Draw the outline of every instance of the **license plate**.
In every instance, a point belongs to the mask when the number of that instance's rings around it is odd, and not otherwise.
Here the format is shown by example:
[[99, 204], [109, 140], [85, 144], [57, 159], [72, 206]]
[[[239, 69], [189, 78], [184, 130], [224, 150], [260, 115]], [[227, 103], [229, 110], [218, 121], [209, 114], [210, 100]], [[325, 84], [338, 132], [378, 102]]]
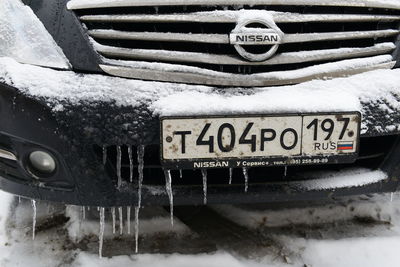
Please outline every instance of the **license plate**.
[[227, 116], [213, 117], [197, 117], [193, 118], [183, 117], [161, 118], [161, 158], [164, 166], [171, 169], [180, 168], [217, 168], [258, 167], [284, 165], [324, 164], [333, 163], [347, 163], [356, 161], [359, 148], [359, 137], [361, 117], [360, 113], [342, 113], [338, 114], [322, 114], [243, 116], [231, 117]]

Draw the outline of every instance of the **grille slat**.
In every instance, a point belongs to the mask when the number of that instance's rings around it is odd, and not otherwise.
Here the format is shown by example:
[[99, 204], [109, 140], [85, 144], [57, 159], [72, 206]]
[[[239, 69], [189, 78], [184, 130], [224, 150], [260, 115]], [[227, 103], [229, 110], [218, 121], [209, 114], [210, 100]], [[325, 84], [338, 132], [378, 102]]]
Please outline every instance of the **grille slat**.
[[[216, 11], [214, 12], [202, 12], [187, 14], [157, 15], [138, 14], [136, 15], [85, 15], [80, 17], [81, 20], [87, 22], [132, 23], [138, 22], [145, 23], [188, 23], [192, 22], [201, 23], [235, 23], [241, 12], [239, 11]], [[272, 16], [276, 23], [292, 23], [319, 22], [323, 23], [334, 22], [370, 22], [379, 21], [384, 22], [399, 21], [400, 19], [398, 16], [382, 15], [362, 15], [340, 14], [304, 14], [280, 12], [272, 12]]]
[[[108, 74], [130, 78], [225, 86], [263, 86], [291, 84], [321, 77], [326, 78], [349, 75], [379, 68], [392, 68], [394, 64], [392, 53], [395, 49], [395, 41], [399, 34], [400, 12], [400, 5], [378, 6], [373, 0], [345, 1], [278, 0], [251, 1], [251, 5], [246, 1], [233, 0], [201, 1], [131, 1], [121, 0], [117, 1], [99, 2], [94, 1], [86, 6], [70, 0], [70, 8], [75, 9], [80, 19], [86, 26], [95, 49], [102, 57], [101, 68]], [[262, 62], [253, 62], [241, 57], [230, 42], [230, 34], [241, 19], [264, 15], [272, 18], [284, 34], [281, 39], [275, 55]], [[255, 54], [262, 54], [269, 50], [272, 46], [254, 44], [243, 46], [246, 51]], [[365, 64], [352, 65], [341, 61], [365, 58]], [[313, 64], [321, 67], [329, 67], [329, 71], [312, 69], [315, 73], [309, 73]], [[370, 57], [385, 55], [392, 57], [374, 62]], [[257, 24], [245, 26], [255, 32], [261, 28]], [[391, 9], [375, 9], [384, 6]], [[326, 65], [335, 62], [337, 66]], [[280, 76], [270, 75], [279, 72]]]
[[[378, 56], [369, 58], [345, 60], [329, 63], [288, 71], [280, 71], [265, 73], [246, 75], [234, 75], [227, 73], [204, 70], [194, 67], [173, 64], [157, 64], [156, 69], [151, 63], [143, 62], [125, 62], [118, 60], [105, 60], [105, 64], [99, 66], [107, 73], [121, 77], [148, 80], [169, 81], [173, 78], [174, 82], [212, 85], [233, 86], [253, 87], [262, 86], [274, 86], [300, 83], [315, 79], [324, 79], [327, 77], [340, 77], [340, 76], [357, 74], [368, 71], [380, 69], [392, 69], [396, 63], [391, 56]], [[174, 76], [174, 73], [180, 74]], [[181, 71], [184, 67], [185, 71]]]
[[[111, 30], [89, 30], [89, 35], [95, 38], [106, 39], [139, 40], [173, 42], [188, 42], [211, 43], [228, 44], [230, 43], [228, 34], [196, 34], [161, 32], [130, 32]], [[358, 31], [340, 32], [318, 33], [288, 34], [285, 35], [282, 41], [282, 44], [289, 43], [298, 43], [322, 41], [342, 40], [387, 37], [399, 34], [399, 30], [377, 30], [375, 31]]]
[[400, 4], [388, 1], [384, 2], [379, 0], [366, 0], [362, 1], [346, 0], [250, 0], [194, 0], [190, 1], [184, 0], [167, 0], [169, 1], [161, 0], [108, 0], [110, 1], [98, 0], [85, 1], [77, 0], [71, 0], [67, 5], [69, 9], [105, 8], [116, 7], [122, 7], [165, 6], [179, 6], [212, 5], [226, 6], [231, 5], [268, 5], [297, 6], [301, 5], [306, 6], [334, 6], [357, 7], [385, 8], [400, 9]]
[[264, 62], [254, 62], [246, 61], [234, 55], [222, 55], [202, 53], [161, 50], [135, 49], [122, 48], [98, 45], [95, 45], [96, 49], [104, 56], [139, 60], [148, 60], [168, 62], [172, 61], [177, 62], [198, 62], [210, 64], [227, 65], [246, 65], [250, 66], [259, 65], [268, 65], [291, 64], [327, 60], [342, 59], [378, 55], [390, 52], [395, 49], [395, 45], [392, 43], [382, 43], [371, 47], [361, 48], [345, 48], [305, 51], [282, 53]]

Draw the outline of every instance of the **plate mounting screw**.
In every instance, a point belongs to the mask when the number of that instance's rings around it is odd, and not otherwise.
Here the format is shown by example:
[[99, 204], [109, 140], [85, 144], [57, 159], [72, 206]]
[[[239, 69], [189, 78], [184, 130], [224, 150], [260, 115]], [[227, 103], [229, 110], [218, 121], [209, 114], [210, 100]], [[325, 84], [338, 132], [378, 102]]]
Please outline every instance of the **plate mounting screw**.
[[172, 142], [173, 138], [171, 136], [167, 136], [166, 139], [167, 142], [170, 143]]

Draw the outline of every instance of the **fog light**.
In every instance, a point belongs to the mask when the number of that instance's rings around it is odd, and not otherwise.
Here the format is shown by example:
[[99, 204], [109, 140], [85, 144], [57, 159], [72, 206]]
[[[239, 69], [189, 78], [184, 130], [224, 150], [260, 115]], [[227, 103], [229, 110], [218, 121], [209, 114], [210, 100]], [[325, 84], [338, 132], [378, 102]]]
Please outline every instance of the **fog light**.
[[49, 153], [42, 151], [34, 151], [29, 155], [29, 159], [31, 167], [37, 172], [44, 174], [50, 174], [54, 172], [56, 168], [56, 163], [54, 159]]

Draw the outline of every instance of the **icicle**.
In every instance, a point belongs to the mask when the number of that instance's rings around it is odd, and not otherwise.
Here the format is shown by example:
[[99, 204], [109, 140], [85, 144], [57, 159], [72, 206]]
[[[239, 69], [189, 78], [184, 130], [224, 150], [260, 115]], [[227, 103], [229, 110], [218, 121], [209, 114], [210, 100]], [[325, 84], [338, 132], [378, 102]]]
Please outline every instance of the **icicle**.
[[180, 175], [180, 179], [184, 178], [183, 177], [183, 170], [181, 168], [179, 171]]
[[85, 220], [86, 218], [86, 214], [84, 205], [82, 208], [81, 206], [82, 219]]
[[105, 165], [107, 161], [107, 147], [105, 146], [103, 146], [103, 165]]
[[139, 209], [141, 207], [142, 193], [143, 176], [144, 160], [144, 153], [145, 149], [144, 145], [140, 145], [139, 147], [138, 145], [138, 150], [137, 154], [138, 160], [138, 172], [139, 176], [138, 181], [138, 205]]
[[111, 208], [112, 220], [112, 229], [114, 235], [116, 232], [116, 218], [115, 207], [113, 207]]
[[229, 183], [231, 186], [232, 182], [233, 172], [233, 168], [229, 168]]
[[172, 183], [172, 179], [170, 170], [166, 170], [165, 172], [164, 170], [166, 182], [166, 190], [169, 198], [170, 206], [170, 217], [172, 227], [174, 225], [173, 216], [173, 198]]
[[121, 165], [122, 155], [121, 146], [117, 146], [117, 167], [116, 165], [117, 173], [117, 177], [118, 179], [117, 186], [119, 189], [122, 185], [121, 169]]
[[37, 212], [36, 204], [36, 201], [35, 200], [31, 200], [31, 204], [33, 209], [32, 231], [32, 240], [35, 240], [36, 222]]
[[394, 193], [392, 192], [390, 195], [390, 202], [394, 201], [393, 200], [393, 197]]
[[249, 191], [248, 190], [248, 183], [249, 179], [248, 170], [247, 168], [243, 168], [243, 173], [245, 180], [245, 192]]
[[138, 172], [139, 177], [138, 178], [138, 203], [136, 207], [135, 208], [135, 252], [138, 253], [138, 249], [139, 229], [139, 213], [141, 205], [142, 197], [142, 191], [143, 177], [144, 161], [145, 147], [144, 145], [140, 145], [137, 149]]
[[99, 258], [102, 258], [103, 242], [104, 238], [105, 220], [105, 208], [100, 208], [100, 222], [99, 239]]
[[140, 209], [139, 207], [135, 207], [135, 253], [138, 253], [138, 247], [139, 231], [139, 209]]
[[127, 230], [129, 236], [131, 233], [131, 208], [129, 205], [127, 208]]
[[18, 204], [22, 203], [21, 202], [21, 197], [19, 195], [18, 200]]
[[285, 166], [284, 172], [284, 176], [286, 179], [287, 173], [287, 166]]
[[205, 169], [201, 169], [202, 176], [203, 180], [203, 191], [204, 197], [203, 202], [205, 206], [207, 203], [207, 170]]
[[119, 218], [119, 227], [120, 235], [124, 234], [123, 233], [123, 212], [122, 207], [120, 207], [118, 208]]
[[132, 152], [132, 148], [129, 144], [128, 149], [129, 160], [130, 170], [130, 181], [132, 184], [133, 180], [133, 159]]

